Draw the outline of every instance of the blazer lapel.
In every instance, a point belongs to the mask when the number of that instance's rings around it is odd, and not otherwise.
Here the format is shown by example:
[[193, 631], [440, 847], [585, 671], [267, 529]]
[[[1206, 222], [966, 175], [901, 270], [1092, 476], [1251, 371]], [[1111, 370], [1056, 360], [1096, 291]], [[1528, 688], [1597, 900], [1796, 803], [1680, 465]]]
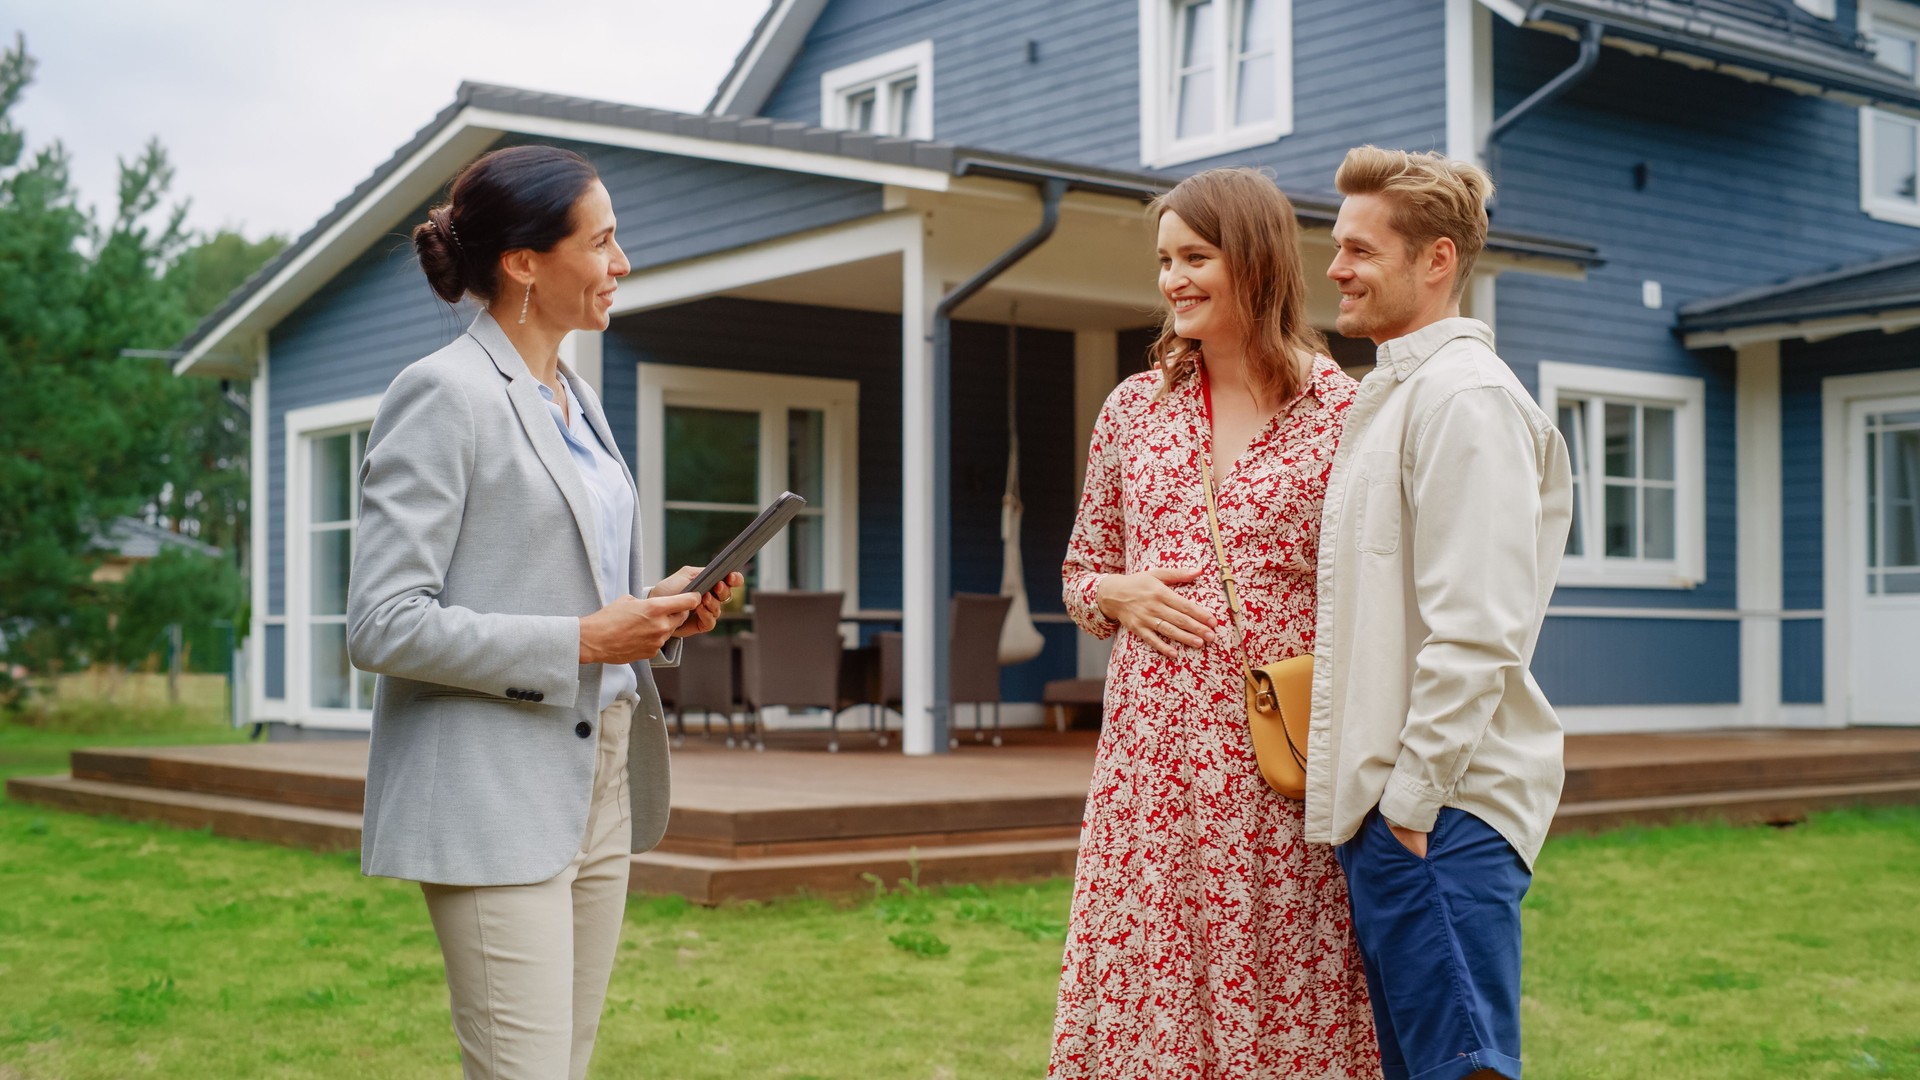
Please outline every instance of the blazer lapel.
[[547, 403], [525, 363], [491, 315], [483, 309], [468, 330], [507, 380], [507, 394], [539, 459], [561, 491], [570, 509], [586, 555], [588, 572], [597, 576], [598, 558], [592, 505], [571, 454], [558, 430]]

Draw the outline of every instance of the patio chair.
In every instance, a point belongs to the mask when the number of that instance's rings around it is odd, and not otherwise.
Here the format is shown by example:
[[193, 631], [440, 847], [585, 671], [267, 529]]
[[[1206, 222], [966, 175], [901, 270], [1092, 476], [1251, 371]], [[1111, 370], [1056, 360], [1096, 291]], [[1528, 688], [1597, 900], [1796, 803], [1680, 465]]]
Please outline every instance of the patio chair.
[[975, 742], [983, 741], [982, 705], [991, 705], [993, 718], [992, 746], [1002, 746], [1000, 706], [1001, 702], [999, 650], [1001, 635], [1013, 598], [1005, 595], [960, 593], [954, 596], [950, 608], [949, 662], [950, 744], [957, 745], [957, 711], [960, 704], [972, 704], [975, 723]]
[[[1001, 746], [1000, 698], [998, 650], [1000, 633], [1013, 598], [996, 594], [956, 594], [950, 606], [949, 665], [949, 697], [953, 707], [949, 712], [950, 745], [957, 745], [957, 706], [965, 702], [974, 705], [976, 742], [985, 739], [981, 705], [991, 704], [994, 722], [993, 746]], [[880, 706], [901, 708], [903, 699], [903, 634], [886, 630], [872, 636], [880, 654]]]
[[838, 631], [844, 596], [843, 592], [759, 591], [753, 597], [752, 632], [741, 635], [743, 699], [751, 715], [755, 750], [764, 750], [763, 709], [770, 706], [825, 709], [830, 719], [829, 752], [837, 752], [837, 710], [843, 642]]
[[716, 634], [699, 634], [683, 640], [680, 666], [676, 668], [663, 668], [655, 670], [656, 683], [664, 688], [670, 680], [674, 685], [673, 703], [677, 733], [676, 745], [685, 741], [684, 717], [687, 712], [698, 712], [703, 718], [705, 738], [712, 735], [711, 717], [717, 712], [724, 717], [727, 731], [726, 745], [729, 749], [736, 745], [734, 711], [733, 645], [729, 638]]

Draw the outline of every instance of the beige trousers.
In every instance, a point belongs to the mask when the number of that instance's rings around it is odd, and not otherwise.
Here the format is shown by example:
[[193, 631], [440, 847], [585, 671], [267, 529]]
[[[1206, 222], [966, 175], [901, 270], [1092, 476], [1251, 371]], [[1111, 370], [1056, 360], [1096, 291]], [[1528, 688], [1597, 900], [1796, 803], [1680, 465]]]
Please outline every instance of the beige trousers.
[[579, 1080], [586, 1076], [620, 935], [628, 886], [631, 819], [628, 785], [628, 745], [634, 702], [622, 698], [600, 713], [593, 795], [582, 846], [568, 866], [552, 879], [531, 885], [479, 887], [422, 884], [445, 963], [453, 1019], [466, 1080]]

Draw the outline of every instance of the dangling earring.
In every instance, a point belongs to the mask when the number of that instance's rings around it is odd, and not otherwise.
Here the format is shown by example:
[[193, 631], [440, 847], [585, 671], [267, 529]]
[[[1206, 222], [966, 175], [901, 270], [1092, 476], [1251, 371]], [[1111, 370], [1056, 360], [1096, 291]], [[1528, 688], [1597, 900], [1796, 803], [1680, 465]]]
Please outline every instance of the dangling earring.
[[524, 325], [526, 320], [531, 291], [533, 284], [530, 279], [527, 285], [525, 293], [523, 296], [523, 305], [518, 319], [518, 323]]

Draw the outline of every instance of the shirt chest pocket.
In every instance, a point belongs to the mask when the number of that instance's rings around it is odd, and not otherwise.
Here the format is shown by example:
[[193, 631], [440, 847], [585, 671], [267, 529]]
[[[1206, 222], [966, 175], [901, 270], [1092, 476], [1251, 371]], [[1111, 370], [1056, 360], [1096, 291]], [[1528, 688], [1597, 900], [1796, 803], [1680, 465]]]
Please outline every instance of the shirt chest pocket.
[[1356, 464], [1353, 497], [1359, 502], [1355, 534], [1358, 549], [1363, 553], [1384, 555], [1396, 553], [1400, 542], [1402, 511], [1402, 492], [1398, 453], [1377, 451], [1361, 454]]

